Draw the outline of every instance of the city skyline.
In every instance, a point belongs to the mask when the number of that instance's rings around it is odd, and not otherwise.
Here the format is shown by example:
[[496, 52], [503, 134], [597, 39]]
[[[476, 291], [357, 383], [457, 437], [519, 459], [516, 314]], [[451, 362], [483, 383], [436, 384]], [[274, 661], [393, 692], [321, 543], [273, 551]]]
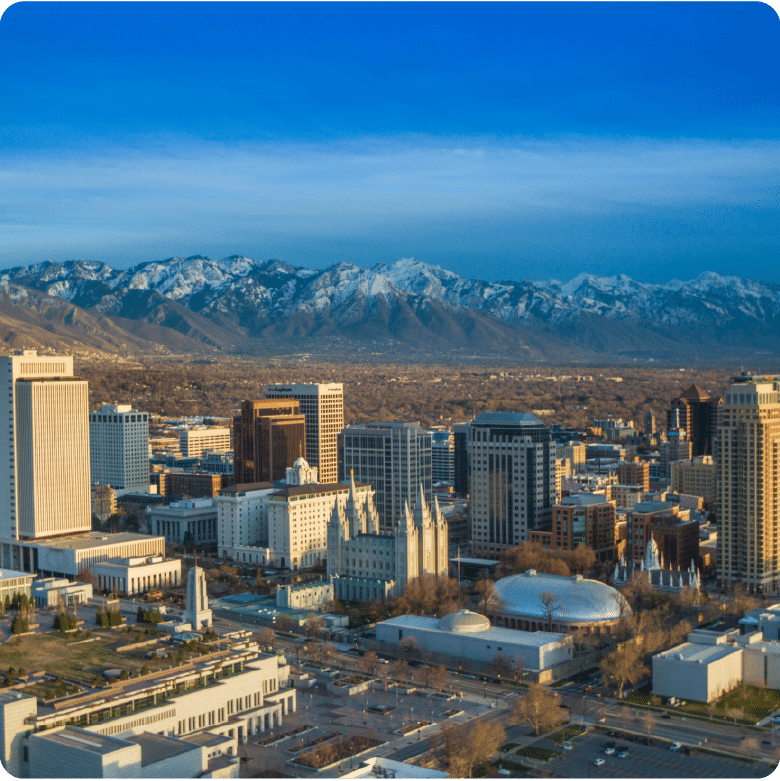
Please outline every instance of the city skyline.
[[7, 7], [0, 24], [0, 72], [7, 87], [2, 99], [4, 190], [16, 194], [4, 217], [5, 247], [0, 267], [82, 258], [123, 266], [172, 256], [241, 254], [321, 269], [345, 259], [364, 267], [412, 256], [474, 279], [571, 279], [582, 271], [606, 276], [622, 272], [645, 283], [694, 278], [706, 270], [780, 282], [774, 257], [777, 246], [777, 15], [768, 5], [727, 3], [449, 4], [39, 4]]

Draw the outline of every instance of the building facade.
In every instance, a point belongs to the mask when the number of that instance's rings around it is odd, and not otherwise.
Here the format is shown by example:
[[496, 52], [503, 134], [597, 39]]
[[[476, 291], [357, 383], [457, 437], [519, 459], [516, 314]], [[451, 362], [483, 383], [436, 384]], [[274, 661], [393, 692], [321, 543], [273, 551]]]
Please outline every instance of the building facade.
[[351, 473], [359, 480], [371, 484], [374, 488], [381, 530], [389, 531], [403, 512], [405, 503], [414, 508], [420, 484], [427, 504], [431, 502], [432, 479], [431, 474], [431, 433], [420, 428], [417, 422], [395, 422], [391, 423], [373, 423], [346, 427], [340, 436], [343, 470], [342, 479], [347, 480]]
[[358, 601], [375, 601], [403, 595], [408, 581], [424, 574], [444, 576], [448, 575], [448, 525], [435, 500], [432, 509], [428, 506], [420, 486], [414, 512], [406, 504], [402, 515], [389, 533], [379, 531], [376, 511], [371, 494], [361, 496], [352, 478], [348, 499], [344, 506], [334, 505], [327, 527], [327, 573], [337, 598]]
[[173, 502], [167, 506], [153, 507], [149, 516], [153, 534], [164, 536], [168, 544], [200, 546], [216, 543], [218, 538], [218, 517], [217, 502], [215, 498], [203, 498]]
[[454, 484], [454, 435], [452, 431], [431, 430], [431, 479], [433, 483], [442, 483]]
[[474, 556], [493, 556], [528, 539], [531, 530], [550, 530], [552, 506], [555, 502], [555, 447], [548, 428], [535, 416], [527, 413], [488, 412], [479, 416], [469, 424], [469, 451], [471, 502], [471, 549]]
[[240, 414], [234, 418], [234, 471], [236, 483], [247, 484], [262, 482], [271, 479], [283, 479], [286, 467], [291, 467], [298, 457], [306, 457], [306, 418], [301, 415], [300, 404], [295, 398], [248, 400], [242, 402]]
[[91, 479], [92, 484], [109, 485], [121, 494], [125, 492], [147, 492], [149, 485], [149, 413], [133, 410], [131, 405], [102, 405], [99, 411], [89, 413], [89, 424]]
[[728, 391], [718, 432], [719, 447], [717, 501], [720, 524], [718, 542], [718, 579], [723, 585], [742, 583], [753, 592], [773, 592], [780, 586], [780, 524], [778, 512], [778, 493], [780, 486], [780, 400], [777, 381], [734, 383]]
[[673, 399], [667, 414], [667, 430], [681, 429], [685, 430], [687, 439], [691, 444], [691, 457], [714, 454], [713, 443], [716, 432], [720, 399], [711, 397], [704, 393], [694, 382], [680, 397]]
[[671, 488], [673, 492], [701, 497], [708, 506], [712, 508], [716, 502], [717, 484], [717, 466], [711, 455], [696, 456], [692, 460], [674, 462], [671, 466]]
[[217, 497], [218, 550], [221, 557], [247, 562], [247, 550], [237, 550], [251, 548], [262, 549], [262, 558], [250, 559], [254, 563], [266, 563], [268, 539], [268, 505], [265, 498], [278, 488], [269, 482], [260, 483], [240, 484], [228, 487], [220, 491]]
[[184, 458], [201, 457], [206, 451], [219, 452], [231, 451], [231, 439], [229, 427], [204, 426], [191, 428], [183, 427], [179, 429], [179, 439], [181, 452]]
[[91, 530], [91, 513], [88, 396], [87, 383], [73, 377], [73, 358], [69, 356], [38, 356], [36, 351], [25, 351], [9, 356], [0, 356], [0, 419], [4, 422], [0, 430], [0, 539], [35, 539]]
[[305, 415], [306, 438], [305, 457], [310, 464], [318, 468], [320, 482], [325, 483], [335, 483], [338, 479], [338, 449], [337, 438], [344, 426], [343, 385], [339, 383], [319, 384], [293, 384], [268, 384], [265, 389], [266, 399], [296, 399], [300, 404], [300, 412]]

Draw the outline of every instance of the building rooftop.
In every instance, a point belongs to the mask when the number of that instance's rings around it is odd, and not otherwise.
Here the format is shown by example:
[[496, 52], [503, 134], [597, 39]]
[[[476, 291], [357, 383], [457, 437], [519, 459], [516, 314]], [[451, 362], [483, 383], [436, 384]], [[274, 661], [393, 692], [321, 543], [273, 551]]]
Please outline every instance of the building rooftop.
[[642, 513], [640, 514], [665, 512], [672, 511], [675, 505], [671, 502], [661, 501], [648, 501], [637, 503], [632, 510], [635, 513]]
[[35, 574], [9, 569], [4, 568], [0, 570], [0, 580], [15, 578], [33, 578]]
[[[606, 584], [596, 580], [586, 579], [576, 575], [572, 577], [538, 573], [534, 570], [500, 579], [495, 584], [497, 595], [502, 601], [500, 612], [507, 615], [519, 615], [547, 622], [548, 616], [540, 596], [545, 592], [555, 595], [560, 606], [554, 613], [553, 623], [612, 621], [620, 619], [621, 609], [619, 592]], [[624, 612], [630, 613], [630, 608], [624, 608]]]
[[220, 489], [219, 495], [229, 495], [264, 490], [273, 489], [277, 487], [277, 484], [269, 482], [259, 482], [257, 483], [243, 483], [230, 486]]
[[201, 732], [186, 736], [183, 740], [191, 743], [209, 748], [217, 747], [224, 744], [232, 742], [233, 738], [228, 735], [223, 735], [212, 732]]
[[544, 423], [537, 417], [531, 413], [497, 412], [483, 412], [472, 421], [472, 424], [479, 425], [527, 425], [544, 426]]
[[[275, 492], [274, 495], [288, 497], [308, 495], [316, 495], [332, 493], [336, 491], [350, 490], [350, 482], [338, 482], [325, 484], [317, 483], [313, 483], [301, 485], [286, 486]], [[370, 484], [362, 482], [355, 481], [356, 488], [370, 488]]]
[[129, 742], [135, 743], [141, 747], [141, 761], [142, 767], [195, 750], [197, 749], [192, 741], [147, 732], [137, 735], [129, 736], [125, 739]]
[[596, 495], [594, 494], [575, 494], [560, 500], [559, 504], [569, 506], [590, 506], [610, 503], [605, 494]]
[[108, 546], [128, 542], [146, 541], [156, 539], [164, 539], [160, 536], [127, 532], [113, 533], [115, 534], [93, 531], [79, 534], [53, 538], [45, 538], [33, 540], [14, 541], [42, 546], [50, 549], [71, 550], [81, 550]]
[[66, 746], [103, 755], [126, 748], [130, 745], [129, 740], [103, 735], [72, 726], [66, 726], [62, 728], [37, 734], [36, 737], [45, 739]]
[[686, 662], [707, 664], [739, 651], [741, 648], [737, 646], [729, 644], [707, 644], [687, 642], [661, 653], [657, 654], [658, 657], [674, 660]]

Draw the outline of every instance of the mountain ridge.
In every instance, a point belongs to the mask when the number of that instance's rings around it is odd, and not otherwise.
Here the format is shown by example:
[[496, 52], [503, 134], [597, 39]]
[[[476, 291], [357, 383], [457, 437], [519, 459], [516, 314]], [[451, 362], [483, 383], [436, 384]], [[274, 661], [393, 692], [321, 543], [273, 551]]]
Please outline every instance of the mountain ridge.
[[[20, 321], [32, 328], [36, 306], [60, 323], [65, 339], [65, 310], [56, 308], [55, 299], [84, 311], [95, 346], [100, 328], [106, 329], [106, 350], [128, 333], [129, 344], [148, 342], [151, 351], [173, 349], [258, 353], [293, 343], [306, 343], [392, 351], [474, 352], [534, 361], [567, 360], [711, 360], [780, 349], [780, 284], [704, 272], [689, 282], [675, 279], [659, 284], [637, 282], [624, 274], [602, 277], [584, 272], [568, 281], [505, 280], [494, 282], [462, 277], [446, 269], [408, 257], [366, 269], [345, 261], [320, 270], [297, 267], [280, 260], [257, 261], [238, 254], [217, 260], [197, 255], [140, 263], [121, 271], [99, 261], [44, 262], [0, 271], [0, 297], [5, 289], [0, 338], [8, 343], [8, 332], [13, 330], [13, 306], [22, 306], [22, 289], [38, 295]], [[77, 343], [86, 333], [72, 333]]]

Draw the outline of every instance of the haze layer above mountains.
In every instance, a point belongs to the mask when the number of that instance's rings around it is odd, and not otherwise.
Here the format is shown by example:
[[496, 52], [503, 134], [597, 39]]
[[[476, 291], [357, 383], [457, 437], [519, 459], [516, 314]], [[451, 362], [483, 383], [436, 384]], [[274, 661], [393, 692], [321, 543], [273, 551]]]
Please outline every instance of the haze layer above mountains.
[[749, 358], [765, 363], [780, 350], [780, 285], [707, 273], [690, 282], [673, 280], [661, 285], [642, 284], [622, 275], [606, 278], [583, 274], [568, 282], [503, 281], [492, 283], [466, 278], [409, 258], [367, 270], [346, 262], [321, 270], [304, 269], [275, 260], [260, 262], [236, 255], [218, 261], [197, 256], [140, 264], [122, 271], [94, 261], [48, 262], [0, 271], [0, 338], [8, 349], [26, 347], [146, 354], [276, 354], [309, 352], [344, 359], [355, 356], [457, 359], [487, 358], [514, 361], [587, 362], [682, 361], [703, 363], [742, 362]]

